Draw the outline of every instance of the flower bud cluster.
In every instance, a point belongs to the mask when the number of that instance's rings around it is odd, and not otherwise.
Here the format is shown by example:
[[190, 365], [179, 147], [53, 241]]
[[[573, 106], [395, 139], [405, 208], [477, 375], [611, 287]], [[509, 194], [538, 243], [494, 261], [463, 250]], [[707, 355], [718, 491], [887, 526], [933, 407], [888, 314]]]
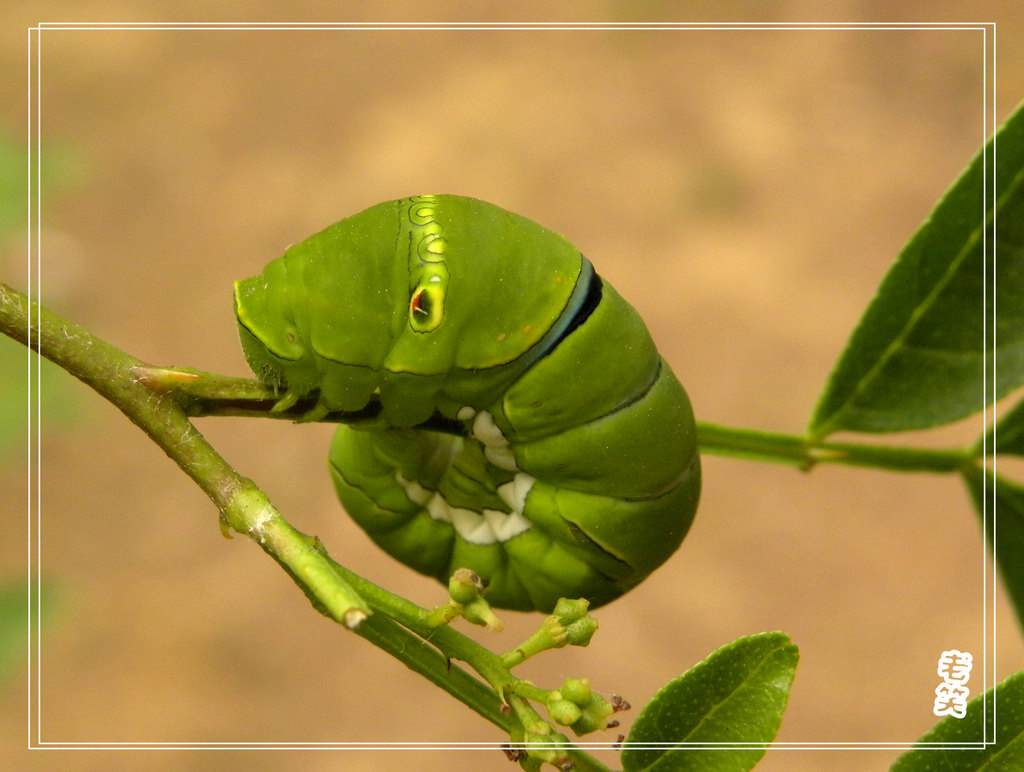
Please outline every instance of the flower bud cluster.
[[589, 680], [567, 678], [559, 690], [551, 692], [546, 705], [550, 717], [555, 723], [570, 727], [578, 737], [588, 733], [618, 726], [618, 721], [609, 721], [609, 717], [618, 709], [615, 702], [610, 703], [600, 695], [592, 692]]

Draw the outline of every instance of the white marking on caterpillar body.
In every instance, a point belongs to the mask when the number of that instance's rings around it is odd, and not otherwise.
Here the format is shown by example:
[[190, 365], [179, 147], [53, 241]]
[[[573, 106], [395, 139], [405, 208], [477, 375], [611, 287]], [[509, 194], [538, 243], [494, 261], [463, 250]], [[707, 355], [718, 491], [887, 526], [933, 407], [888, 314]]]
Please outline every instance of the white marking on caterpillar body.
[[451, 506], [441, 493], [424, 488], [417, 482], [404, 477], [396, 472], [396, 479], [403, 489], [410, 501], [424, 508], [433, 520], [451, 523], [459, 537], [472, 544], [483, 545], [504, 542], [530, 529], [531, 523], [522, 513], [526, 498], [534, 481], [529, 475], [519, 474], [516, 479], [497, 488], [499, 495], [514, 510], [508, 513], [485, 508], [481, 513], [470, 510]]
[[414, 480], [410, 480], [402, 476], [400, 472], [396, 472], [396, 478], [411, 502], [425, 508], [434, 492], [427, 489]]
[[505, 542], [531, 528], [531, 524], [521, 512], [506, 513], [495, 510], [488, 510], [484, 509], [483, 514], [496, 541]]
[[519, 471], [514, 454], [509, 447], [509, 441], [495, 423], [492, 414], [486, 411], [481, 411], [474, 417], [471, 433], [473, 437], [483, 445], [485, 458], [493, 464], [502, 469], [515, 472]]
[[519, 472], [511, 482], [498, 486], [497, 493], [506, 504], [516, 513], [522, 513], [525, 509], [526, 499], [536, 479], [525, 473]]
[[514, 454], [507, 445], [504, 447], [484, 447], [484, 454], [488, 461], [489, 461], [497, 467], [509, 471], [519, 471]]

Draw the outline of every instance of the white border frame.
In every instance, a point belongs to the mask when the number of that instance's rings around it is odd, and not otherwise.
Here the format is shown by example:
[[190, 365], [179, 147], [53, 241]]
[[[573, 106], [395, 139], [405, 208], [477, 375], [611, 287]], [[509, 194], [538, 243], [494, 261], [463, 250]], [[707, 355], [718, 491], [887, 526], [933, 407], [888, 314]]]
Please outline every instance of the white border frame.
[[[28, 29], [27, 120], [28, 146], [28, 296], [42, 303], [40, 231], [42, 138], [42, 106], [41, 102], [42, 34], [44, 30], [261, 30], [472, 30], [491, 29], [508, 31], [605, 30], [863, 30], [975, 30], [983, 33], [984, 145], [996, 128], [996, 23], [892, 22], [821, 23], [817, 22], [743, 23], [638, 22], [634, 23], [581, 22], [577, 23], [515, 22], [305, 23], [301, 22], [247, 23], [217, 22], [155, 23], [132, 22], [109, 23], [42, 22]], [[41, 405], [32, 401], [32, 379], [39, 380], [41, 357], [33, 362], [30, 349], [27, 354], [30, 382], [27, 394], [28, 418], [28, 535], [27, 556], [29, 625], [28, 630], [28, 749], [101, 750], [242, 750], [263, 749], [294, 750], [446, 750], [499, 749], [503, 743], [228, 742], [67, 742], [42, 740], [40, 612], [41, 604], [41, 495], [38, 470], [41, 462]], [[970, 743], [854, 742], [668, 743], [633, 745], [629, 747], [684, 747], [695, 750], [717, 748], [756, 748], [798, 750], [906, 750], [916, 745], [946, 750], [980, 750], [996, 743], [995, 736]], [[983, 543], [984, 639], [983, 687], [986, 692], [995, 684], [990, 683], [996, 670], [995, 632], [996, 624], [995, 592], [998, 580], [995, 570], [989, 575], [986, 539]], [[985, 275], [985, 334], [995, 334], [988, 321], [995, 316], [994, 297]], [[580, 749], [608, 749], [623, 747], [614, 743], [573, 742]], [[985, 181], [985, 205], [996, 197], [995, 179]], [[989, 418], [983, 411], [984, 437], [988, 435]], [[995, 500], [985, 496], [984, 507], [995, 506]], [[996, 384], [985, 384], [986, 396]], [[993, 408], [992, 424], [998, 421]], [[994, 526], [992, 538], [994, 548], [996, 535]], [[994, 307], [987, 307], [990, 296]], [[993, 166], [996, 151], [993, 143]]]

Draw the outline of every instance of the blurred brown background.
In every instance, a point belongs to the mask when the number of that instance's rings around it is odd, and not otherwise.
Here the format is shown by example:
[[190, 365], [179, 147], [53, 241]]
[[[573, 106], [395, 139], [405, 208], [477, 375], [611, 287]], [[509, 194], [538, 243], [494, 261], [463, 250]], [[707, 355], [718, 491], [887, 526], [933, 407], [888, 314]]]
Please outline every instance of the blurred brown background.
[[[489, 200], [566, 234], [640, 311], [705, 421], [799, 433], [847, 337], [891, 260], [986, 137], [983, 33], [949, 28], [888, 30], [488, 31], [480, 30], [278, 31], [45, 31], [42, 36], [43, 158], [72, 157], [73, 186], [44, 199], [41, 292], [47, 305], [125, 350], [151, 362], [246, 375], [231, 308], [231, 281], [257, 272], [289, 244], [378, 201], [424, 192], [460, 193]], [[42, 387], [67, 389], [79, 405], [72, 421], [43, 415], [41, 564], [58, 590], [59, 608], [43, 635], [39, 721], [44, 742], [502, 742], [499, 732], [383, 654], [317, 615], [283, 573], [245, 538], [222, 539], [211, 503], [115, 409], [60, 376]], [[999, 652], [988, 664], [989, 683], [1024, 667], [1020, 631], [1000, 593], [996, 629], [984, 623], [983, 544], [974, 513], [958, 479], [822, 467], [807, 475], [788, 468], [706, 456], [704, 498], [694, 527], [679, 554], [629, 597], [597, 612], [602, 629], [588, 649], [552, 653], [522, 667], [522, 675], [548, 687], [578, 675], [641, 706], [665, 683], [737, 636], [778, 628], [793, 636], [802, 656], [780, 742], [912, 742], [931, 726], [936, 658], [946, 648]], [[999, 21], [997, 117], [1000, 122], [1023, 96], [1021, 22], [1006, 3], [832, 3], [768, 2], [699, 3], [516, 3], [481, 12], [474, 3], [439, 2], [425, 18], [417, 4], [365, 2], [324, 15], [303, 4], [246, 3], [244, 17], [224, 2], [39, 3], [2, 10], [5, 124], [21, 137], [25, 119], [25, 28], [40, 21], [272, 20], [951, 21]], [[339, 510], [325, 467], [330, 427], [209, 418], [198, 426], [238, 470], [259, 482], [296, 526], [319, 537], [343, 564], [426, 606], [442, 601], [442, 588], [385, 558]], [[0, 686], [0, 742], [8, 769], [305, 770], [412, 768], [424, 770], [509, 769], [499, 751], [253, 751], [25, 752], [26, 689], [20, 670]], [[0, 578], [22, 578], [26, 557], [25, 462], [16, 454], [0, 475], [4, 501]], [[900, 751], [770, 751], [759, 770], [884, 770]], [[509, 613], [505, 637], [470, 631], [496, 650], [511, 648], [540, 618]], [[894, 441], [968, 443], [982, 430], [979, 418], [939, 434]], [[3, 280], [25, 287], [24, 246], [16, 242], [3, 255]], [[980, 665], [969, 686], [984, 688]]]

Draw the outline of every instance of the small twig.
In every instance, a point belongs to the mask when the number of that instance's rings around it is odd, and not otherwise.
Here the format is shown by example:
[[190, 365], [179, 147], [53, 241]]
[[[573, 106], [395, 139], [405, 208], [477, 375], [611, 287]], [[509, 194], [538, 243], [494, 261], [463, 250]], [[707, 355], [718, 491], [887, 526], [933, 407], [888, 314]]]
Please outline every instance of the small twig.
[[[316, 608], [376, 645], [451, 694], [510, 735], [520, 731], [518, 714], [503, 709], [505, 698], [516, 680], [495, 654], [450, 627], [430, 626], [427, 611], [382, 589], [331, 560], [318, 540], [293, 529], [252, 481], [238, 474], [209, 444], [188, 418], [203, 415], [256, 415], [300, 419], [308, 405], [296, 404], [292, 410], [270, 413], [276, 401], [272, 390], [259, 382], [190, 370], [156, 367], [135, 358], [30, 301], [22, 294], [0, 283], [0, 331], [39, 352], [105, 397], [146, 433], [208, 494], [221, 512], [222, 526], [251, 537], [290, 574]], [[606, 770], [602, 764], [579, 749], [567, 744], [561, 752], [571, 755], [578, 770]], [[375, 420], [377, 408], [332, 416], [327, 419], [352, 423]], [[462, 427], [440, 416], [433, 420], [434, 430], [456, 432]], [[488, 686], [451, 662], [452, 658], [465, 661], [486, 679]], [[541, 721], [530, 709], [522, 708], [535, 721]]]
[[0, 330], [21, 341], [77, 377], [112, 403], [157, 443], [173, 461], [207, 493], [219, 509], [223, 523], [238, 532], [248, 535], [296, 578], [331, 577], [331, 581], [301, 583], [318, 608], [352, 630], [370, 614], [369, 606], [334, 570], [330, 561], [311, 546], [311, 540], [289, 526], [256, 485], [233, 469], [192, 424], [177, 401], [154, 389], [140, 373], [154, 369], [84, 330], [37, 305], [6, 285], [0, 285]]

